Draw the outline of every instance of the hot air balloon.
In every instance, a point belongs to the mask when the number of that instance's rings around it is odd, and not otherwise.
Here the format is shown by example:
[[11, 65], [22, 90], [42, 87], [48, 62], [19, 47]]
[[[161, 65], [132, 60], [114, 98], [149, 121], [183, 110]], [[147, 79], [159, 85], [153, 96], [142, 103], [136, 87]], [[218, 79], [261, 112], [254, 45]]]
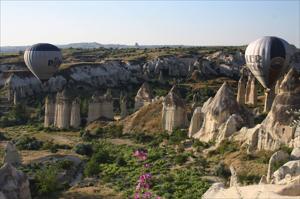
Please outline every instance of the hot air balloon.
[[246, 62], [247, 66], [256, 78], [261, 84], [265, 88], [271, 89], [276, 84], [276, 82], [283, 74], [287, 69], [289, 65], [290, 58], [292, 54], [292, 49], [288, 43], [284, 40], [280, 38], [268, 36], [265, 36], [254, 41], [249, 44], [246, 50], [245, 55]]
[[40, 80], [43, 82], [48, 80], [58, 69], [60, 65], [62, 62], [62, 55], [60, 49], [55, 46], [51, 44], [45, 43], [40, 43], [32, 46], [26, 49], [24, 55], [24, 59], [25, 63], [30, 71]]

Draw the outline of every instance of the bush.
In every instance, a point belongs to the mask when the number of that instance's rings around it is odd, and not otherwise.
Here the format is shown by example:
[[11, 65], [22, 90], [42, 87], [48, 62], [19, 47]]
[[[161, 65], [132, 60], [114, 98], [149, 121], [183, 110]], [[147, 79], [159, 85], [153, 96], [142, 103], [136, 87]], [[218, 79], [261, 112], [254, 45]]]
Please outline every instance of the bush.
[[188, 155], [186, 154], [180, 154], [176, 156], [174, 160], [175, 160], [175, 163], [180, 165], [184, 164], [187, 160], [188, 159]]
[[16, 145], [19, 150], [40, 150], [42, 148], [43, 144], [43, 142], [36, 139], [37, 138], [31, 137], [24, 136], [20, 137], [16, 142]]
[[3, 132], [0, 132], [0, 141], [5, 141], [9, 139], [4, 135], [4, 133]]
[[261, 177], [257, 175], [249, 174], [251, 175], [247, 174], [241, 174], [239, 175], [238, 176], [238, 181], [242, 184], [246, 185], [253, 184], [257, 184], [260, 180]]
[[184, 130], [177, 129], [173, 131], [169, 138], [170, 145], [171, 144], [178, 144], [182, 141], [186, 139], [187, 139], [187, 132]]
[[217, 176], [222, 177], [226, 179], [230, 177], [231, 175], [231, 173], [228, 167], [223, 163], [219, 163], [215, 168], [214, 170], [214, 174]]
[[74, 150], [77, 154], [91, 156], [93, 152], [92, 146], [89, 144], [85, 144], [81, 143], [76, 145], [75, 144]]
[[100, 169], [99, 165], [95, 159], [91, 159], [86, 165], [84, 171], [84, 175], [87, 176], [91, 177], [92, 176], [98, 175], [100, 171]]
[[24, 105], [20, 103], [13, 107], [13, 108], [9, 114], [11, 115], [11, 117], [19, 123], [24, 124], [28, 121], [29, 117], [28, 113], [27, 113], [25, 105]]
[[223, 140], [219, 145], [219, 146], [215, 151], [209, 152], [213, 154], [214, 154], [218, 153], [216, 154], [220, 154], [224, 155], [225, 153], [238, 151], [239, 149], [236, 143], [232, 142], [228, 140]]
[[56, 167], [52, 166], [42, 170], [39, 170], [36, 174], [35, 181], [36, 179], [36, 187], [38, 195], [47, 195], [57, 191], [61, 189], [60, 183], [58, 182], [57, 177], [58, 173], [58, 169]]

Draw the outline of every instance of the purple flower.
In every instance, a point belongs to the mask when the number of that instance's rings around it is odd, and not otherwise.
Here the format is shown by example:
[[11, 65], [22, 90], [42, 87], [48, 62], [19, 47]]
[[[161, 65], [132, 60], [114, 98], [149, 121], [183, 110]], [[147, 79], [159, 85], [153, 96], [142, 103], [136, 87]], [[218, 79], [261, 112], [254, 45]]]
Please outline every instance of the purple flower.
[[152, 195], [153, 194], [149, 192], [145, 192], [143, 195], [143, 199], [150, 199]]
[[136, 157], [141, 160], [146, 160], [147, 158], [147, 152], [142, 150], [136, 150], [133, 154], [134, 157]]
[[145, 164], [144, 165], [145, 168], [149, 168], [150, 166], [151, 165], [147, 163]]
[[139, 193], [136, 192], [134, 196], [134, 199], [140, 199]]

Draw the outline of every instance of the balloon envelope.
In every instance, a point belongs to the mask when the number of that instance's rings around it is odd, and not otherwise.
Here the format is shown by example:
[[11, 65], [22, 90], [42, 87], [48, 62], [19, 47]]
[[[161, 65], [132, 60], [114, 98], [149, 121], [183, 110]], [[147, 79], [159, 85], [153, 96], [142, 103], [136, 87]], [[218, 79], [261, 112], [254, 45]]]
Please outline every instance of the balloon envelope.
[[42, 81], [46, 81], [47, 80], [57, 71], [59, 67], [62, 62], [62, 55], [60, 49], [55, 46], [51, 44], [44, 43], [40, 43], [32, 46], [26, 49], [24, 53], [24, 59], [25, 63], [30, 71], [39, 79]]
[[267, 36], [258, 39], [252, 42], [248, 45], [246, 49], [245, 56], [247, 66], [256, 78], [262, 85], [263, 87], [268, 88], [272, 88], [281, 75], [285, 72], [288, 66], [292, 51], [289, 44], [285, 40], [275, 37], [271, 37]]

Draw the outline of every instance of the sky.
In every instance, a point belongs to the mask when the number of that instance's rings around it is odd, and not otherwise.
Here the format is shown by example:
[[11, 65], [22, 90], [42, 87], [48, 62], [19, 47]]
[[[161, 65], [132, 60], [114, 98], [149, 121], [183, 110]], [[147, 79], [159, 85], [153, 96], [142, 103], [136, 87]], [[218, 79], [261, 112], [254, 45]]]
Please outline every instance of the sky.
[[300, 48], [300, 0], [276, 0], [260, 1], [256, 0], [248, 1], [241, 0], [237, 1], [133, 1], [62, 1], [58, 2], [52, 1], [1, 1], [0, 46], [30, 45], [43, 42], [57, 44], [62, 44], [82, 42], [96, 42], [104, 44], [125, 44], [134, 45], [135, 41], [142, 45], [193, 45], [197, 46], [214, 45], [245, 45], [262, 36], [278, 36]]

